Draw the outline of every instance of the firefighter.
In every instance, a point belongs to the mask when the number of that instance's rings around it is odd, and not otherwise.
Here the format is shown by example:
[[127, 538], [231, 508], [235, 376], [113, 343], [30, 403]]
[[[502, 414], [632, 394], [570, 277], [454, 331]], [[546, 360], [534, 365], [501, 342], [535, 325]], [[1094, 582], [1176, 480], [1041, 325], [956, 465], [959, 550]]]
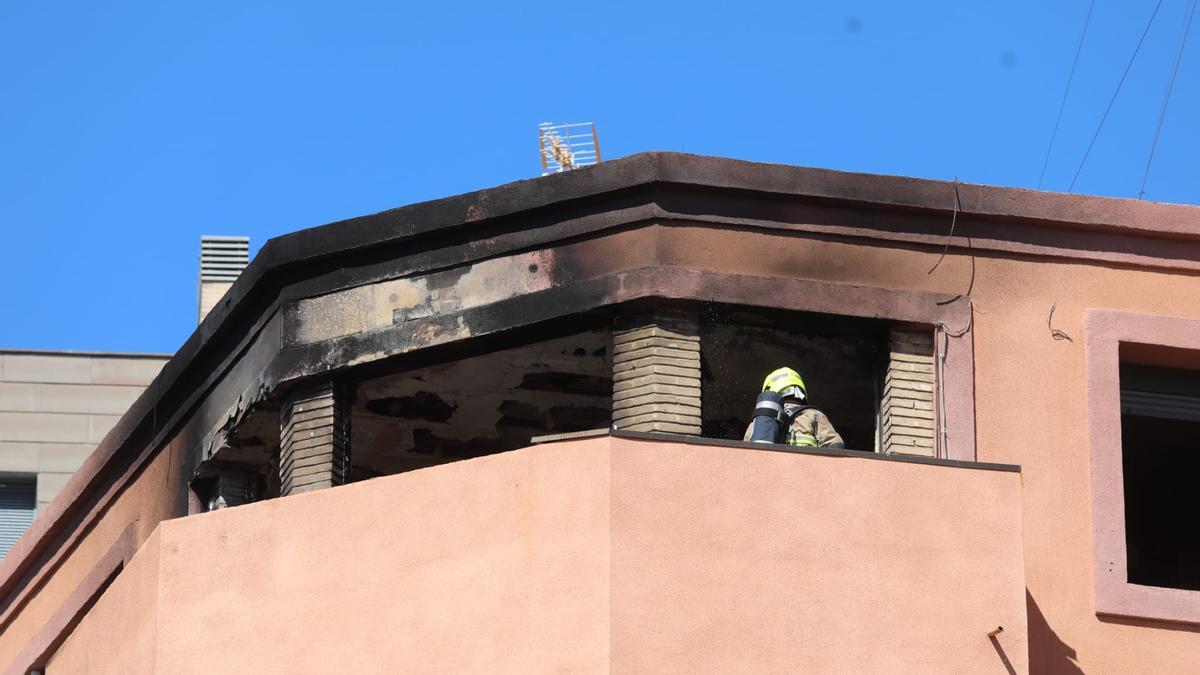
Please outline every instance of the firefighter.
[[[806, 386], [798, 373], [790, 367], [782, 367], [770, 373], [764, 381], [755, 416], [770, 414], [771, 409], [780, 406], [771, 404], [770, 400], [781, 399], [781, 409], [775, 417], [775, 425], [751, 422], [744, 436], [744, 441], [773, 442], [796, 446], [845, 449], [844, 442], [824, 413], [814, 407], [807, 405], [808, 400]], [[770, 433], [774, 432], [774, 438], [763, 438], [764, 433]], [[759, 429], [758, 437], [755, 436], [755, 428]]]

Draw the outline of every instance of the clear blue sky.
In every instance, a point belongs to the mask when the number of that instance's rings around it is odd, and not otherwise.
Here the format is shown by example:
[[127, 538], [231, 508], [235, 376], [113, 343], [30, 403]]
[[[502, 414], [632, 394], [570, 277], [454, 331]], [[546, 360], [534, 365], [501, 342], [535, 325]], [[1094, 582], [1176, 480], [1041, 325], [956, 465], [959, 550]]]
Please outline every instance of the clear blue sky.
[[[359, 2], [39, 2], [0, 3], [0, 347], [172, 352], [194, 328], [198, 239], [201, 234], [249, 234], [254, 251], [272, 236], [336, 220], [537, 175], [536, 126], [540, 121], [597, 121], [606, 158], [663, 149], [793, 164], [1027, 187], [1036, 185], [1089, 0], [1066, 1], [551, 3]], [[1136, 197], [1188, 0], [1166, 0], [1076, 187], [1077, 192]], [[1154, 4], [1146, 0], [1098, 0], [1044, 187], [1065, 190]], [[1200, 25], [1193, 27], [1147, 188], [1146, 199], [1200, 204]]]

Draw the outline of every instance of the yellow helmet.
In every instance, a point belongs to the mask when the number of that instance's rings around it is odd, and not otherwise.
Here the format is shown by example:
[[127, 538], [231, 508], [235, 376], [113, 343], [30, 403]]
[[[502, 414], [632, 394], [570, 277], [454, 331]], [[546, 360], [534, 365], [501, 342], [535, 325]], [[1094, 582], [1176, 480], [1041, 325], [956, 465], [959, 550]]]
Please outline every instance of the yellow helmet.
[[785, 398], [792, 397], [802, 400], [807, 399], [806, 385], [798, 373], [790, 367], [781, 367], [771, 372], [764, 381], [762, 391], [772, 391]]

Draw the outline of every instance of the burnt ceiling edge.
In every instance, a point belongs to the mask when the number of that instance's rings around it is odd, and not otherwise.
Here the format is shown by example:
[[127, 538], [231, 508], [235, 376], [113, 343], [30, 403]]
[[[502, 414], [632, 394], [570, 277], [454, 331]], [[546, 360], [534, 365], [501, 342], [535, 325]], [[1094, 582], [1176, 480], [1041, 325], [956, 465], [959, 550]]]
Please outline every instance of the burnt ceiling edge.
[[[164, 396], [165, 370], [121, 419], [42, 516], [0, 564], [0, 609], [12, 605], [11, 593], [20, 581], [53, 569], [61, 561], [45, 553], [57, 540], [60, 554], [73, 548], [75, 538], [59, 539], [65, 527], [74, 524], [78, 533], [87, 531], [92, 521], [79, 511], [90, 505], [90, 514], [101, 514], [127, 483], [184, 428], [187, 416], [206, 403], [223, 412], [231, 406], [205, 400], [263, 332], [270, 318], [278, 316], [281, 298], [289, 294], [281, 292], [234, 349], [215, 367], [207, 370], [201, 383], [168, 412], [157, 405]], [[468, 310], [478, 322], [494, 322], [492, 329], [468, 333], [456, 339], [480, 337], [588, 309], [654, 297], [678, 300], [723, 301], [753, 304], [753, 294], [725, 297], [718, 279], [737, 277], [736, 287], [743, 290], [778, 282], [777, 278], [740, 276], [685, 268], [655, 267], [613, 274]], [[271, 391], [293, 381], [367, 362], [360, 358], [357, 363], [342, 362], [319, 370], [302, 367], [315, 359], [328, 366], [332, 349], [348, 354], [347, 342], [330, 341], [284, 351], [279, 344], [262, 365], [253, 369], [262, 374], [238, 393], [240, 399], [253, 392]], [[959, 319], [966, 308], [962, 303], [943, 304], [953, 296], [915, 291], [902, 292], [841, 284], [795, 280], [824, 290], [819, 293], [790, 294], [795, 297], [824, 298], [830, 291], [903, 294], [941, 316]], [[909, 310], [895, 316], [894, 303], [883, 303], [878, 311], [865, 311], [860, 316], [934, 323], [939, 317], [913, 313]], [[542, 307], [543, 319], [535, 312], [518, 312], [522, 319], [509, 325], [495, 321], [495, 316], [514, 316], [506, 303], [528, 303]], [[99, 498], [98, 478], [115, 473], [122, 484], [109, 486]], [[151, 434], [142, 447], [130, 447], [142, 436], [149, 421]], [[813, 307], [796, 309], [830, 312], [830, 307]], [[379, 360], [400, 352], [377, 353]], [[413, 346], [411, 353], [436, 344]], [[188, 453], [201, 453], [201, 448], [189, 448]], [[29, 569], [39, 561], [44, 564], [37, 570]], [[26, 587], [37, 585], [36, 579], [30, 579]], [[398, 331], [385, 331], [395, 337]]]
[[893, 176], [855, 173], [665, 152], [650, 152], [608, 161], [585, 169], [511, 183], [474, 192], [418, 203], [298, 231], [269, 240], [247, 267], [228, 295], [198, 330], [201, 334], [214, 330], [224, 316], [259, 280], [282, 268], [383, 245], [398, 244], [424, 235], [485, 223], [546, 208], [569, 208], [575, 203], [654, 185], [734, 191], [786, 197], [803, 201], [855, 205], [872, 210], [896, 210], [954, 214], [957, 186], [960, 218], [1000, 219], [1038, 225], [1040, 229], [1092, 230], [1138, 237], [1200, 240], [1200, 207], [1068, 194]]

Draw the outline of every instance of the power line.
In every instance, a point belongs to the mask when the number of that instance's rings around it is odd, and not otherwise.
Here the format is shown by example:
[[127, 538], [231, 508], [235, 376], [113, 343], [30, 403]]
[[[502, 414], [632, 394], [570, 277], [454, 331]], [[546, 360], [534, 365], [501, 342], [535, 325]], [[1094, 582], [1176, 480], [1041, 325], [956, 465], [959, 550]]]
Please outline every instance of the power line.
[[1060, 105], [1047, 151], [1041, 169], [1037, 186], [1040, 190], [1042, 186], [1047, 167], [1059, 128], [1076, 69], [1095, 5], [1095, 0], [1092, 0], [1083, 27]]
[[1130, 58], [1101, 119], [1068, 188], [1068, 192], [1071, 192], [1090, 154], [1107, 118], [1139, 52], [1159, 10], [1164, 0], [1158, 0], [1152, 13]]
[[1186, 19], [1181, 30], [1181, 34], [1169, 77], [1167, 87], [1158, 119], [1152, 145], [1148, 157], [1138, 197], [1140, 199], [1144, 198], [1146, 184], [1172, 92], [1185, 47], [1196, 8], [1198, 0], [1192, 0], [1190, 10], [1186, 10]]

